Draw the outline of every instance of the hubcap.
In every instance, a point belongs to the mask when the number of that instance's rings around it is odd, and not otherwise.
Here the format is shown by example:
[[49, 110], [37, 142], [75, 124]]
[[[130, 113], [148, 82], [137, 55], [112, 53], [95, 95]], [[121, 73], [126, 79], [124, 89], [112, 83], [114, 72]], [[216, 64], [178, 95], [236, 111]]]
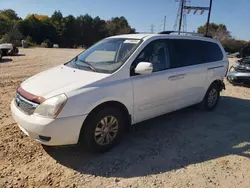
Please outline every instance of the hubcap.
[[95, 141], [100, 145], [107, 145], [109, 144], [113, 141], [117, 134], [119, 125], [118, 122], [118, 121], [115, 117], [111, 116], [105, 116], [97, 125], [95, 131]]
[[217, 90], [213, 88], [209, 93], [208, 96], [208, 105], [209, 107], [213, 107], [216, 103], [218, 96], [217, 94]]

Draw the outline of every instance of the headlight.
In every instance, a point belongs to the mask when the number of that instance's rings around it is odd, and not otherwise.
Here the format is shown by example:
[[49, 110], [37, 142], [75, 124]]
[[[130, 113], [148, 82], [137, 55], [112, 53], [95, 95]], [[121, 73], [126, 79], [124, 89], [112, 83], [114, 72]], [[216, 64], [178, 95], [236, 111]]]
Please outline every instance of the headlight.
[[50, 118], [56, 118], [59, 114], [64, 106], [67, 100], [67, 98], [65, 94], [61, 94], [61, 95], [56, 96], [48, 99], [46, 100], [37, 107], [34, 112], [34, 115], [37, 115]]

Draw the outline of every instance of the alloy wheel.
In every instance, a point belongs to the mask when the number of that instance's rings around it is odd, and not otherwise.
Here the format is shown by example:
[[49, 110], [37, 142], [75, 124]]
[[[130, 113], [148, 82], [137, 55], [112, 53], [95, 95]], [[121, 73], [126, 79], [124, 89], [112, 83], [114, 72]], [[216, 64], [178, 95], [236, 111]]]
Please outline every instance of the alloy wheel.
[[211, 89], [208, 95], [208, 99], [207, 103], [208, 101], [208, 106], [211, 107], [212, 107], [216, 104], [218, 96], [217, 91], [214, 87], [213, 89]]
[[119, 127], [118, 120], [113, 116], [106, 116], [98, 123], [95, 129], [94, 135], [96, 143], [100, 145], [107, 145], [111, 143], [114, 139], [116, 136], [118, 132]]

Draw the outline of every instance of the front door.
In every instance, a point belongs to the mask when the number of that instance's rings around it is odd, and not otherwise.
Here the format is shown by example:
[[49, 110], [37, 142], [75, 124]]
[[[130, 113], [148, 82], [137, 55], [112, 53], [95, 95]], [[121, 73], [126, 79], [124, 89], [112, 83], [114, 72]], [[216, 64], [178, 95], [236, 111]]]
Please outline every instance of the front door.
[[[148, 44], [141, 52], [132, 64], [131, 67], [131, 78], [133, 86], [134, 96], [134, 122], [136, 123], [144, 120], [149, 119], [162, 114], [175, 110], [175, 94], [177, 87], [177, 79], [174, 78], [175, 73], [174, 69], [169, 69], [170, 65], [167, 50], [166, 40], [157, 40]], [[141, 62], [151, 62], [153, 65], [153, 70], [152, 74], [142, 75], [136, 75], [134, 72], [135, 66]]]

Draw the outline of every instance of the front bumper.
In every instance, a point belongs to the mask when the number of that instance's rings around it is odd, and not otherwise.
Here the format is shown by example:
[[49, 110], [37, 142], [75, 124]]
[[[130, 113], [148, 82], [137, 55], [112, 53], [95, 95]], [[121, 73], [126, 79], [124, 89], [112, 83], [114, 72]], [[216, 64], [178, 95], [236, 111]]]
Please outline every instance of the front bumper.
[[233, 72], [229, 72], [227, 76], [227, 80], [231, 83], [237, 85], [248, 85], [249, 87], [250, 83], [250, 73], [241, 72], [231, 71]]
[[[86, 115], [70, 117], [61, 118], [53, 119], [46, 118], [33, 115], [27, 115], [25, 114], [17, 108], [14, 102], [14, 100], [12, 100], [11, 105], [11, 110], [13, 119], [15, 120], [22, 131], [27, 135], [41, 143], [45, 145], [55, 146], [58, 145], [66, 145], [75, 144], [79, 141], [78, 140], [82, 125], [86, 117]], [[52, 138], [48, 141], [40, 138], [39, 135], [43, 137], [49, 137]]]

